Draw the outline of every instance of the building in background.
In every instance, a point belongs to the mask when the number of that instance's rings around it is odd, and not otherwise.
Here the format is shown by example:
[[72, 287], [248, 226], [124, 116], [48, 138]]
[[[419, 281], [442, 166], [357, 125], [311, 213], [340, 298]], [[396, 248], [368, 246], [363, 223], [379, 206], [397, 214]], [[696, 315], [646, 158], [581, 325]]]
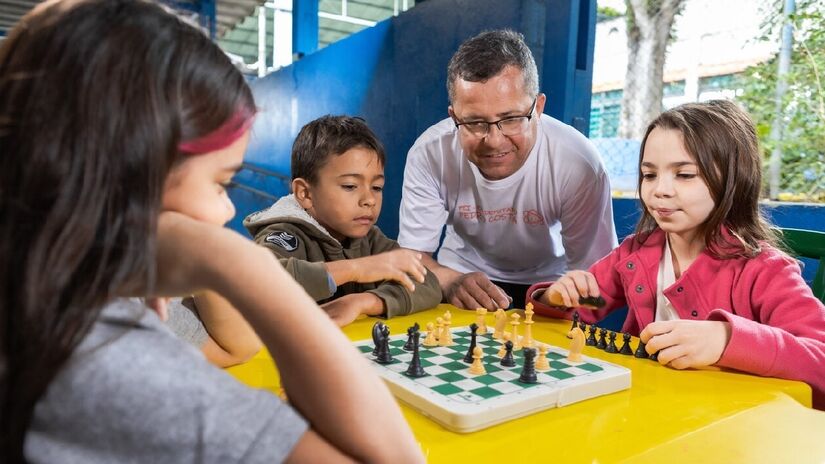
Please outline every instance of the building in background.
[[[687, 0], [680, 15], [676, 19], [667, 51], [664, 72], [663, 110], [682, 103], [721, 98], [735, 98], [742, 89], [737, 89], [735, 76], [750, 66], [771, 59], [780, 45], [759, 40], [767, 9], [771, 7], [770, 0], [727, 0], [723, 2], [712, 0]], [[599, 7], [609, 7], [622, 15], [615, 17], [600, 16], [596, 29], [593, 82], [589, 135], [601, 152], [610, 174], [614, 190], [624, 192], [635, 190], [639, 141], [616, 139], [620, 122], [623, 89], [627, 86], [645, 86], [646, 82], [641, 78], [633, 82], [625, 82], [627, 63], [627, 48], [625, 7], [623, 0], [599, 0]]]

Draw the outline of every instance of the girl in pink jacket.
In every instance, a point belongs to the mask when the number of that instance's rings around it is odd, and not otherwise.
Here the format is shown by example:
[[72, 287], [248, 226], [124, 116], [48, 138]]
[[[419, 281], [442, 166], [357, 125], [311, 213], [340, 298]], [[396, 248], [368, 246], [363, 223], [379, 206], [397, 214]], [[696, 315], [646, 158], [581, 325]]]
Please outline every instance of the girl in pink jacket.
[[801, 277], [798, 262], [776, 248], [777, 239], [759, 212], [758, 202], [761, 185], [761, 159], [754, 126], [748, 115], [731, 102], [715, 101], [683, 105], [663, 113], [649, 125], [641, 146], [639, 194], [643, 212], [635, 233], [587, 271], [570, 271], [556, 282], [538, 283], [528, 291], [528, 300], [534, 304], [537, 313], [558, 317], [569, 317], [569, 308], [580, 307], [579, 297], [603, 297], [606, 305], [592, 311], [579, 311], [583, 322], [594, 323], [615, 309], [626, 305], [629, 310], [622, 330], [641, 337], [649, 354], [658, 352], [658, 362], [679, 369], [716, 365], [760, 375], [804, 381], [813, 387], [813, 407], [825, 410], [825, 308]]

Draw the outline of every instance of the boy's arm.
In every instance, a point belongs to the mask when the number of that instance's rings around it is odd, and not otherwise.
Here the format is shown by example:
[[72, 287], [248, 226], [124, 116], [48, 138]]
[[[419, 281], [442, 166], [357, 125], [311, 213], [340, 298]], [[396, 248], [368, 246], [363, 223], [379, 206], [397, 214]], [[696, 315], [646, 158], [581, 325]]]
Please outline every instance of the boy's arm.
[[396, 316], [409, 314], [424, 310], [433, 308], [439, 304], [442, 298], [441, 289], [437, 279], [434, 273], [428, 272], [425, 278], [425, 283], [417, 285], [415, 291], [411, 292], [394, 282], [385, 282], [381, 284], [375, 289], [366, 292], [377, 296], [383, 301], [386, 308], [385, 317], [390, 318]]
[[211, 291], [205, 291], [194, 296], [195, 306], [200, 319], [209, 335], [201, 347], [202, 351], [208, 360], [219, 367], [226, 367], [247, 361], [261, 349], [262, 344], [257, 335], [248, 323], [229, 302], [219, 295]]
[[411, 291], [425, 282], [428, 272], [422, 261], [422, 254], [413, 250], [401, 249], [396, 242], [384, 236], [377, 227], [373, 227], [365, 238], [368, 244], [369, 250], [368, 255], [357, 258], [327, 262], [326, 265], [337, 286], [346, 282], [369, 283], [388, 281], [396, 282]]
[[270, 250], [276, 256], [283, 267], [306, 291], [312, 298], [318, 301], [331, 297], [335, 290], [330, 284], [330, 276], [332, 275], [335, 285], [341, 284], [329, 270], [324, 262], [311, 262], [307, 260], [306, 238], [299, 229], [287, 223], [288, 224], [274, 224], [263, 229], [255, 235], [254, 241], [260, 245]]
[[[441, 302], [442, 296], [440, 284], [435, 274], [428, 269], [423, 283], [417, 283], [414, 291], [411, 292], [397, 283], [389, 281], [383, 282], [375, 289], [366, 291], [379, 297], [384, 303], [385, 311], [384, 315], [389, 318], [399, 315], [405, 315], [435, 307]], [[369, 234], [371, 253], [375, 255], [400, 248], [397, 242], [387, 237], [376, 227]]]

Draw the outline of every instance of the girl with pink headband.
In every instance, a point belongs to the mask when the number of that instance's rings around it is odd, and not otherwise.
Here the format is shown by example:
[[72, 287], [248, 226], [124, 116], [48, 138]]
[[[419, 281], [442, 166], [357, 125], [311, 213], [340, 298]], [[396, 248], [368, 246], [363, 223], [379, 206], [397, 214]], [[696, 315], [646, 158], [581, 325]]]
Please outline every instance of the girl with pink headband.
[[[0, 386], [0, 454], [5, 462], [329, 462], [336, 461], [421, 462], [421, 453], [390, 392], [337, 327], [286, 273], [271, 253], [222, 226], [235, 213], [224, 188], [242, 162], [255, 109], [253, 97], [241, 74], [206, 36], [150, 2], [137, 0], [54, 0], [41, 3], [0, 43]], [[221, 295], [251, 324], [276, 361], [290, 401], [289, 405], [270, 393], [243, 386], [173, 334], [161, 320], [162, 304], [149, 309], [143, 301], [206, 291]]]

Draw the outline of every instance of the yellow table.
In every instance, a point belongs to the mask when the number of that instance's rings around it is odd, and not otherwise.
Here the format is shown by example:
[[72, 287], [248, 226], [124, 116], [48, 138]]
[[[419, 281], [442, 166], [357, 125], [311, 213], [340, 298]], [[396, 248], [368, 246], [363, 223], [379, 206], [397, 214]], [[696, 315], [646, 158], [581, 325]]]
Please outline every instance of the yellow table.
[[[626, 462], [630, 463], [781, 462], [825, 462], [825, 413], [811, 409], [811, 390], [807, 384], [714, 369], [679, 371], [664, 367], [652, 361], [604, 352], [593, 347], [585, 347], [584, 354], [627, 367], [632, 371], [632, 387], [628, 390], [531, 415], [469, 434], [452, 433], [402, 403], [403, 412], [431, 463], [462, 462], [480, 463], [565, 462]], [[227, 369], [244, 383], [278, 392], [279, 386], [277, 373], [268, 354], [262, 352], [246, 364]], [[454, 328], [475, 322], [475, 313], [442, 305], [435, 309], [386, 321], [394, 335], [403, 333], [416, 321], [423, 327], [450, 308]], [[567, 348], [570, 342], [565, 336], [571, 322], [534, 316], [534, 339]], [[364, 317], [342, 330], [353, 340], [369, 339], [375, 319]]]

